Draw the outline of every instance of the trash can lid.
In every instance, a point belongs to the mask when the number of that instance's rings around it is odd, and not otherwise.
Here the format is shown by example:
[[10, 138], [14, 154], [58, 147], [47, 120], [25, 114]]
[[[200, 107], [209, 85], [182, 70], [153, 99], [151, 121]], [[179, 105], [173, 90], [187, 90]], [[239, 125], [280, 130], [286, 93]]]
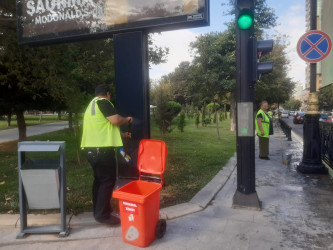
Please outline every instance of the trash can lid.
[[25, 152], [55, 152], [59, 151], [61, 144], [59, 143], [49, 143], [43, 142], [45, 143], [37, 142], [25, 142], [23, 143], [19, 143], [18, 147], [18, 151], [20, 152], [24, 151]]

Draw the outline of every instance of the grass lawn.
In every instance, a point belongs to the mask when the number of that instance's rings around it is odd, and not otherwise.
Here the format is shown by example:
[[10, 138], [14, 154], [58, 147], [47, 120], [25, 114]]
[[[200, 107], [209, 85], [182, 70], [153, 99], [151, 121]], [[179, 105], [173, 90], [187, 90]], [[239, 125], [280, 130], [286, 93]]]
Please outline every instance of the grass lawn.
[[[236, 149], [235, 133], [229, 131], [230, 127], [230, 120], [223, 121], [220, 125], [220, 133], [221, 139], [217, 140], [216, 126], [212, 125], [196, 128], [194, 124], [194, 120], [186, 120], [185, 132], [181, 133], [175, 128], [171, 134], [161, 135], [158, 129], [152, 121], [152, 138], [166, 141], [168, 152], [166, 170], [163, 176], [165, 185], [161, 192], [161, 208], [188, 201], [216, 175], [234, 153]], [[53, 141], [66, 141], [66, 167], [67, 189], [67, 208], [69, 213], [77, 213], [85, 211], [92, 211], [91, 190], [93, 178], [91, 168], [82, 154], [81, 159], [81, 164], [78, 164], [76, 149], [78, 145], [73, 133], [69, 130], [55, 132], [27, 138], [28, 140]], [[17, 142], [0, 144], [0, 213], [19, 213], [18, 182]]]
[[[41, 116], [37, 115], [25, 115], [25, 121], [27, 126], [42, 124], [55, 122], [59, 122], [59, 120], [57, 115], [51, 115], [47, 114], [46, 116], [45, 114]], [[16, 116], [13, 116], [11, 122], [11, 126], [9, 127], [7, 127], [7, 121], [3, 119], [0, 119], [0, 130], [8, 129], [17, 127], [17, 123]], [[67, 119], [67, 116], [62, 116], [62, 119], [63, 121]]]

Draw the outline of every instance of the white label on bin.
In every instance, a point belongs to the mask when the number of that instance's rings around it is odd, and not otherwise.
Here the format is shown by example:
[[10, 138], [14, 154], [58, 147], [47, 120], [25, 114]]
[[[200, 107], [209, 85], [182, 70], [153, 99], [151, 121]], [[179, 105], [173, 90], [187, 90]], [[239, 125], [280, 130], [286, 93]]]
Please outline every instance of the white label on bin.
[[125, 236], [126, 240], [130, 241], [134, 241], [134, 240], [138, 239], [139, 235], [139, 231], [133, 226], [130, 226]]
[[133, 203], [131, 203], [123, 201], [122, 204], [123, 202], [123, 212], [129, 213], [132, 214], [138, 214], [138, 208], [137, 204]]
[[131, 213], [128, 217], [128, 218], [130, 222], [134, 222], [134, 215], [132, 214]]

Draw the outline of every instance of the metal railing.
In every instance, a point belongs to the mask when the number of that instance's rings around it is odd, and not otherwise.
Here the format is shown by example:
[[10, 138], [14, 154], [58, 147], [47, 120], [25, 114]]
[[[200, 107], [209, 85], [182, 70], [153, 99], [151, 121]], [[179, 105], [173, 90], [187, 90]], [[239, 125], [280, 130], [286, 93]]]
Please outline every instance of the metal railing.
[[280, 126], [288, 139], [288, 141], [292, 141], [291, 134], [291, 128], [284, 120], [280, 119], [279, 120]]
[[321, 149], [321, 155], [322, 161], [332, 169], [333, 169], [333, 123], [329, 122], [319, 122], [320, 133]]

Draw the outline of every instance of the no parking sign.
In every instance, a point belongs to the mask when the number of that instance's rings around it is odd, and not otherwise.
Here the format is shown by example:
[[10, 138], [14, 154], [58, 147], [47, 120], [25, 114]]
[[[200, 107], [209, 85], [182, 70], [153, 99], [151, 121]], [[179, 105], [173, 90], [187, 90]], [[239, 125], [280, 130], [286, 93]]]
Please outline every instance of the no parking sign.
[[316, 30], [312, 30], [312, 31], [305, 33], [299, 40], [297, 46], [297, 51], [300, 57], [304, 60], [311, 63], [315, 63], [320, 61], [327, 57], [328, 56], [330, 52], [332, 47], [332, 43], [330, 37], [325, 33], [321, 31]]

